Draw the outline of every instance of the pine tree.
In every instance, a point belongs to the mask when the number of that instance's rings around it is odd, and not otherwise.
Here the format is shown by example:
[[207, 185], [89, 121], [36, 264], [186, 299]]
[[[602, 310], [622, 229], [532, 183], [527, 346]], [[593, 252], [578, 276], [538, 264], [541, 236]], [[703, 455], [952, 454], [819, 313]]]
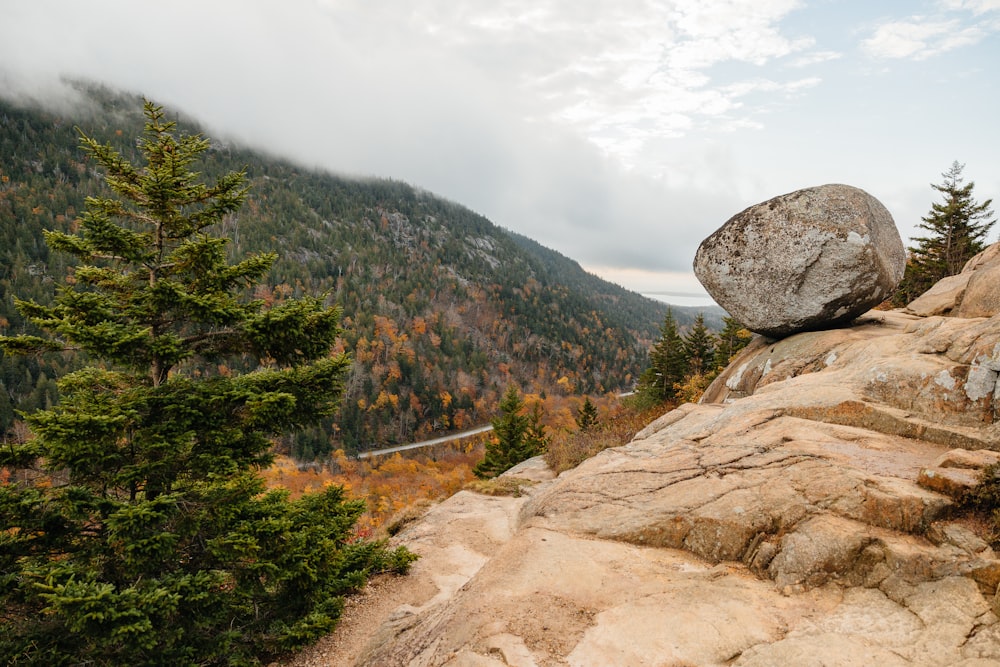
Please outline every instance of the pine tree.
[[487, 443], [484, 458], [474, 469], [474, 473], [480, 478], [493, 478], [524, 460], [543, 453], [548, 442], [544, 427], [541, 421], [541, 406], [536, 403], [531, 416], [522, 414], [525, 404], [517, 387], [510, 385], [499, 403], [500, 414], [492, 421], [493, 431], [491, 440]]
[[587, 395], [575, 418], [575, 421], [580, 432], [587, 432], [593, 429], [598, 423], [598, 413], [597, 409]]
[[893, 298], [893, 304], [904, 305], [924, 292], [942, 278], [959, 273], [967, 261], [986, 247], [986, 238], [994, 223], [991, 198], [979, 204], [973, 196], [974, 182], [963, 185], [962, 172], [965, 166], [955, 161], [947, 172], [943, 173], [943, 183], [930, 185], [944, 196], [941, 203], [933, 203], [930, 211], [918, 227], [929, 232], [928, 236], [915, 238], [917, 245], [909, 248], [909, 257], [903, 280]]
[[663, 402], [674, 398], [674, 385], [684, 381], [688, 364], [684, 347], [684, 343], [671, 310], [668, 309], [661, 330], [660, 336], [650, 352], [650, 364], [640, 377], [638, 391], [656, 402]]
[[[83, 148], [104, 171], [112, 196], [90, 197], [76, 233], [47, 232], [47, 244], [78, 259], [73, 275], [49, 305], [17, 300], [18, 310], [47, 335], [0, 337], [0, 347], [7, 353], [70, 351], [85, 354], [91, 365], [60, 379], [61, 404], [26, 416], [35, 439], [1, 450], [0, 466], [43, 465], [51, 483], [31, 486], [0, 485], [0, 599], [5, 610], [0, 652], [8, 664], [251, 664], [307, 642], [330, 630], [339, 615], [344, 594], [362, 586], [368, 573], [387, 566], [404, 569], [412, 555], [352, 539], [352, 527], [364, 508], [336, 487], [292, 502], [285, 491], [266, 492], [258, 470], [269, 463], [272, 439], [328, 418], [337, 406], [349, 357], [329, 354], [339, 331], [339, 310], [309, 296], [270, 308], [242, 297], [268, 273], [274, 254], [255, 255], [231, 265], [225, 257], [227, 239], [211, 235], [214, 226], [239, 208], [246, 194], [243, 173], [233, 172], [206, 186], [190, 168], [210, 144], [200, 136], [178, 135], [160, 107], [145, 103], [146, 128], [138, 146], [145, 163], [135, 166], [112, 148], [80, 133]], [[221, 364], [254, 372], [215, 372]]]

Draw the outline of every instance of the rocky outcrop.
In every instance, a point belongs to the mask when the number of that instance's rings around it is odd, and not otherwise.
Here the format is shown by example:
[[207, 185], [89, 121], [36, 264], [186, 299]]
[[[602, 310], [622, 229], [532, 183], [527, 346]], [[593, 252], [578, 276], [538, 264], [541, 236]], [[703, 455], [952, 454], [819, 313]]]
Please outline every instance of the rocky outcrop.
[[852, 186], [834, 184], [799, 190], [750, 207], [730, 219], [722, 227], [702, 242], [694, 261], [694, 272], [716, 302], [751, 330], [776, 339], [796, 332], [845, 324], [890, 296], [902, 278], [906, 260], [902, 243], [889, 211], [871, 195]]
[[960, 274], [944, 278], [925, 293], [907, 305], [905, 311], [922, 316], [949, 315], [966, 318], [975, 317], [989, 317], [1000, 313], [1000, 250], [1000, 244], [994, 244], [971, 259], [967, 263]]
[[396, 537], [422, 555], [403, 585], [411, 587], [355, 657], [323, 664], [450, 666], [764, 665], [900, 665], [981, 667], [1000, 664], [1000, 559], [985, 540], [984, 527], [958, 510], [955, 497], [977, 482], [980, 470], [1000, 459], [1000, 314], [989, 318], [922, 317], [897, 311], [867, 314], [853, 327], [802, 333], [773, 343], [758, 337], [709, 388], [704, 403], [684, 405], [653, 422], [626, 445], [606, 451], [554, 479], [537, 458], [507, 473], [534, 481], [523, 498], [494, 498], [461, 491]]

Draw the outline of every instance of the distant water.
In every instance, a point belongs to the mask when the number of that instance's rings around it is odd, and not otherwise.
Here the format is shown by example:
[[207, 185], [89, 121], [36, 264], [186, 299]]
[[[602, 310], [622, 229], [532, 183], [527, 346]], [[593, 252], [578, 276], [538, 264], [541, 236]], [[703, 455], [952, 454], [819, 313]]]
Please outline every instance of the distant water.
[[671, 292], [664, 291], [660, 292], [644, 292], [643, 296], [677, 306], [694, 307], [706, 307], [717, 306], [713, 299], [706, 294], [701, 294], [686, 292]]

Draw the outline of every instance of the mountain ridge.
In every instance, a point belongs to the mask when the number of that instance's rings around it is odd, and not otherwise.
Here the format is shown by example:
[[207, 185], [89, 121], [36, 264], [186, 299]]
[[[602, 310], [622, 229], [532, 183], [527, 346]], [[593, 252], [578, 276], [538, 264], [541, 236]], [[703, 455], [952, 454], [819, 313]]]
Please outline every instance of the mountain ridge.
[[[354, 179], [304, 167], [226, 141], [214, 143], [200, 167], [206, 181], [245, 167], [251, 193], [241, 211], [221, 225], [233, 255], [273, 250], [279, 254], [267, 286], [252, 296], [273, 302], [298, 293], [326, 293], [344, 308], [343, 348], [354, 352], [355, 363], [340, 413], [332, 424], [284, 443], [292, 454], [307, 459], [325, 455], [334, 445], [353, 451], [402, 442], [485, 423], [505, 386], [513, 381], [528, 393], [600, 393], [628, 388], [643, 368], [646, 352], [668, 307], [587, 273], [575, 261], [494, 223], [461, 205], [396, 180], [372, 178]], [[77, 148], [76, 126], [135, 160], [133, 138], [141, 134], [140, 98], [93, 86], [78, 85], [82, 102], [70, 116], [0, 99], [0, 235], [0, 322], [16, 330], [26, 327], [12, 306], [12, 295], [44, 300], [71, 270], [65, 258], [49, 253], [42, 240], [42, 229], [69, 229], [84, 207], [83, 198], [100, 190], [102, 182]], [[17, 360], [0, 359], [0, 432], [11, 430], [15, 408], [31, 410], [58, 399], [52, 379], [67, 369], [65, 359]], [[200, 133], [200, 128], [183, 114], [168, 112], [185, 133]], [[674, 307], [675, 316], [684, 325], [687, 309]]]

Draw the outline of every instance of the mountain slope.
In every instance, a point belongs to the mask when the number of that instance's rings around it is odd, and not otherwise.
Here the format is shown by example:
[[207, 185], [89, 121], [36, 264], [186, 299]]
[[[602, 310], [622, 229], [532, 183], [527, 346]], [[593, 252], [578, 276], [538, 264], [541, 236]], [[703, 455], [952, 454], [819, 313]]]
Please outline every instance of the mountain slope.
[[[466, 208], [398, 181], [349, 179], [307, 169], [242, 148], [215, 142], [200, 170], [208, 180], [244, 167], [252, 193], [242, 210], [227, 221], [219, 233], [230, 237], [233, 255], [274, 249], [280, 256], [266, 285], [253, 296], [277, 302], [291, 294], [326, 292], [345, 309], [343, 346], [354, 352], [356, 362], [337, 424], [289, 442], [294, 454], [309, 459], [339, 445], [356, 451], [486, 422], [502, 390], [513, 381], [529, 392], [606, 392], [628, 387], [640, 371], [667, 307], [585, 273], [577, 263], [522, 236], [508, 232]], [[65, 258], [49, 253], [42, 239], [43, 228], [68, 229], [84, 207], [84, 197], [103, 189], [103, 182], [77, 147], [76, 125], [99, 140], [110, 142], [134, 160], [134, 141], [142, 129], [140, 99], [81, 85], [81, 99], [70, 117], [0, 101], [0, 322], [16, 331], [25, 326], [12, 306], [12, 295], [45, 301], [69, 271]], [[6, 432], [13, 422], [13, 408], [31, 409], [57, 399], [51, 379], [75, 362], [61, 357], [41, 360], [0, 359], [0, 431]], [[198, 132], [193, 122], [181, 121], [184, 131]]]

